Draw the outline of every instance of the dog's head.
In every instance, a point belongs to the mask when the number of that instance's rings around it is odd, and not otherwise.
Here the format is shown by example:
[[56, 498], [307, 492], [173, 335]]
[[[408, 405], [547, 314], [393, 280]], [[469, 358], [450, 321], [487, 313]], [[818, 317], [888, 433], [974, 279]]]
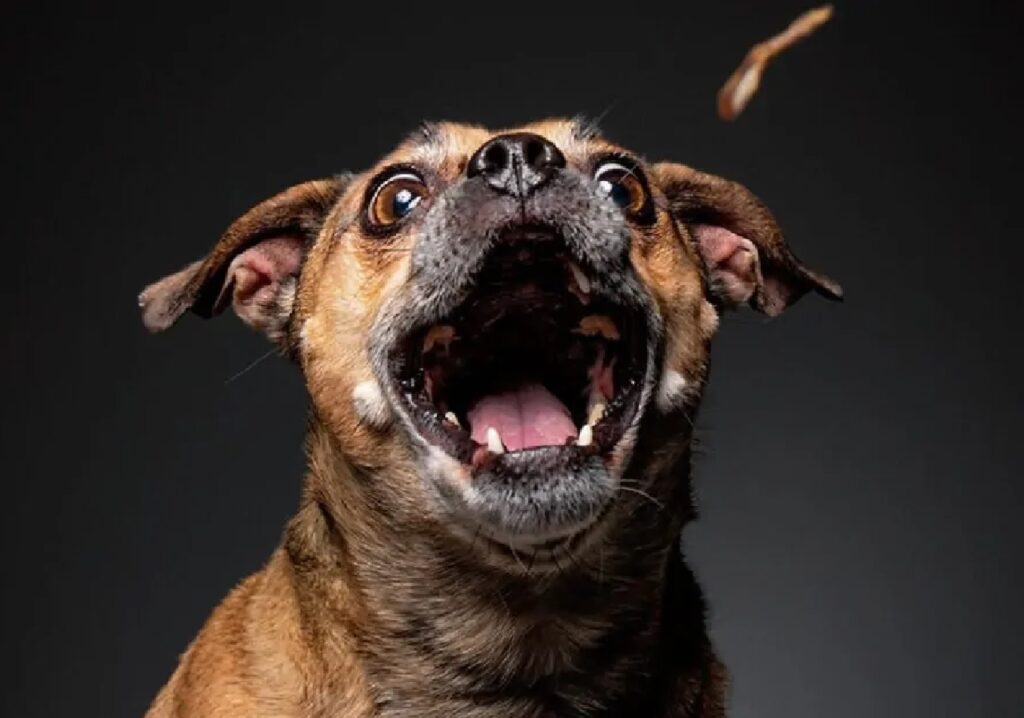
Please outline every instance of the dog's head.
[[[650, 466], [684, 446], [706, 376], [709, 343], [724, 308], [746, 305], [775, 316], [809, 290], [839, 299], [839, 285], [801, 265], [787, 247], [771, 214], [748, 190], [735, 183], [676, 164], [649, 164], [577, 121], [549, 121], [502, 133], [456, 124], [428, 124], [366, 173], [301, 184], [253, 208], [233, 224], [207, 258], [147, 288], [141, 297], [145, 324], [163, 330], [189, 309], [208, 317], [230, 304], [247, 323], [267, 333], [298, 361], [306, 377], [316, 415], [351, 466], [365, 468], [368, 480], [382, 482], [397, 507], [470, 537], [478, 532], [510, 546], [556, 552], [606, 520], [622, 486], [641, 491]], [[647, 432], [661, 436], [656, 450], [639, 451]]]

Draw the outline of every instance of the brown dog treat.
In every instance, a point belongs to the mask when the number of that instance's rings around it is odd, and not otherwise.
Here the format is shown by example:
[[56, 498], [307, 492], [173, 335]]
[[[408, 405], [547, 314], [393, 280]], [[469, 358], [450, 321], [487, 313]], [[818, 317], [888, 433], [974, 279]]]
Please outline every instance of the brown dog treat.
[[729, 121], [735, 120], [744, 109], [759, 87], [762, 75], [769, 62], [777, 55], [811, 34], [832, 17], [833, 5], [826, 5], [808, 11], [801, 15], [782, 32], [756, 45], [750, 50], [742, 63], [729, 78], [717, 94], [717, 107], [719, 116], [724, 120]]

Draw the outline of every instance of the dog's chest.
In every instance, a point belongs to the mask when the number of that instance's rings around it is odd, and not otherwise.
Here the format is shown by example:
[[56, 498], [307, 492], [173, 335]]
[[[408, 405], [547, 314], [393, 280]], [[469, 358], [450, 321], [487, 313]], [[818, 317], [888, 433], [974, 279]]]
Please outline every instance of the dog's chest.
[[557, 714], [547, 712], [540, 706], [501, 701], [490, 705], [477, 705], [468, 700], [452, 699], [439, 702], [430, 701], [430, 706], [423, 701], [390, 702], [381, 708], [377, 715], [381, 718], [453, 718], [457, 716], [461, 718], [543, 718], [553, 717]]
[[691, 714], [669, 710], [665, 700], [664, 683], [649, 672], [633, 674], [626, 672], [612, 671], [591, 676], [553, 677], [541, 680], [532, 685], [514, 682], [482, 682], [471, 688], [452, 688], [451, 675], [435, 673], [432, 678], [386, 687], [378, 686], [376, 701], [380, 718], [565, 718], [607, 718], [612, 716], [643, 715], [652, 718]]
[[381, 707], [379, 714], [380, 718], [487, 718], [557, 718], [614, 715], [587, 701], [578, 703], [562, 696], [508, 696], [442, 697], [438, 696], [395, 698]]
[[380, 718], [487, 718], [608, 718], [628, 716], [644, 716], [648, 718], [711, 718], [720, 714], [704, 714], [692, 695], [681, 695], [666, 703], [650, 700], [651, 696], [637, 696], [635, 700], [625, 701], [613, 700], [606, 703], [598, 696], [587, 698], [565, 695], [545, 695], [539, 693], [535, 696], [512, 696], [500, 697], [483, 695], [474, 697], [408, 696], [394, 696], [380, 705], [376, 715]]

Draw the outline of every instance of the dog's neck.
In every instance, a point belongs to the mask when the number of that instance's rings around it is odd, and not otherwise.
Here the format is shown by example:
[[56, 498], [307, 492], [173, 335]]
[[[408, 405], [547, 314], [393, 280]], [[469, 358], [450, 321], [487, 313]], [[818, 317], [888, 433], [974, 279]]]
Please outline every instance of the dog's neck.
[[[680, 706], [699, 703], [710, 663], [700, 590], [679, 556], [678, 537], [689, 506], [688, 452], [662, 471], [667, 492], [660, 500], [652, 497], [620, 502], [618, 523], [583, 555], [563, 558], [555, 572], [531, 573], [526, 556], [517, 570], [496, 569], [479, 555], [483, 547], [457, 540], [443, 528], [422, 523], [407, 525], [388, 514], [373, 490], [389, 477], [364, 474], [348, 465], [324, 428], [314, 424], [309, 441], [310, 471], [303, 506], [290, 525], [285, 547], [302, 587], [298, 594], [310, 597], [311, 620], [319, 621], [315, 635], [329, 636], [340, 629], [355, 635], [381, 715], [525, 716], [530, 715], [703, 715]], [[672, 509], [665, 501], [685, 503]]]

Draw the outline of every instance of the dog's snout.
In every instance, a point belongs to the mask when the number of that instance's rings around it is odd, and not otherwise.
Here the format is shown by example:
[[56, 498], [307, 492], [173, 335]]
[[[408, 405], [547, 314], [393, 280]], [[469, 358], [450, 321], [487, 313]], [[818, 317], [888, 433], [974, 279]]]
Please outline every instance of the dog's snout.
[[517, 133], [497, 136], [479, 148], [468, 163], [467, 172], [468, 177], [482, 177], [490, 187], [503, 194], [524, 198], [543, 185], [559, 170], [565, 167], [565, 157], [555, 145], [540, 135], [529, 133]]

